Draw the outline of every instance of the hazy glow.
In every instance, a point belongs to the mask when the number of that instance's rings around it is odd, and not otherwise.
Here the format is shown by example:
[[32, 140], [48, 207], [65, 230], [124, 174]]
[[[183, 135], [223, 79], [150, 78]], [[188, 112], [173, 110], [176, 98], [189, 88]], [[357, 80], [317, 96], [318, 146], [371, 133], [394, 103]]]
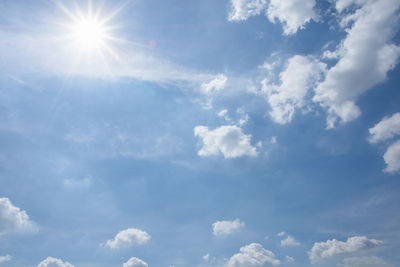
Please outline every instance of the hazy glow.
[[93, 18], [85, 18], [75, 24], [73, 28], [73, 35], [76, 40], [82, 47], [87, 49], [94, 48], [101, 46], [105, 41], [107, 37], [105, 27], [97, 20]]
[[94, 52], [104, 57], [106, 53], [114, 58], [118, 58], [117, 54], [111, 47], [111, 42], [121, 41], [122, 40], [115, 37], [110, 33], [113, 28], [109, 23], [112, 18], [123, 8], [121, 7], [111, 12], [102, 12], [103, 5], [94, 11], [90, 0], [89, 0], [86, 11], [77, 6], [72, 10], [61, 4], [60, 7], [69, 19], [66, 23], [61, 23], [66, 27], [67, 31], [66, 35], [68, 42], [72, 46], [75, 51], [78, 51], [80, 56], [87, 54], [93, 54]]

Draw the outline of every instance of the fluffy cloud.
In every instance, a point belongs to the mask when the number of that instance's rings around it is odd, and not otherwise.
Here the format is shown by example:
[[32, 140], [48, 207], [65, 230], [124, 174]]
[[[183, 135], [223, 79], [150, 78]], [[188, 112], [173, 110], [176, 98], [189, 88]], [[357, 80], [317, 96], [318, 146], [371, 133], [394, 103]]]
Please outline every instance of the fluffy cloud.
[[28, 231], [32, 230], [33, 226], [32, 222], [29, 219], [29, 217], [26, 212], [22, 210], [18, 207], [14, 206], [8, 198], [0, 198], [0, 235], [3, 234], [14, 231]]
[[386, 164], [387, 165], [384, 171], [390, 173], [395, 173], [400, 171], [400, 140], [399, 140], [389, 146], [383, 157]]
[[398, 23], [397, 12], [400, 5], [400, 0], [377, 0], [355, 1], [342, 0], [337, 3], [338, 11], [342, 11], [353, 3], [357, 3], [359, 7], [354, 13], [343, 15], [341, 13], [341, 25], [346, 27], [347, 36], [342, 42], [338, 49], [333, 53], [339, 56], [338, 63], [328, 70], [325, 80], [317, 86], [313, 100], [328, 110], [327, 128], [333, 128], [338, 120], [343, 123], [353, 120], [359, 116], [361, 112], [355, 103], [358, 96], [386, 79], [387, 72], [394, 68], [397, 63], [400, 52], [400, 47], [390, 43], [393, 32]]
[[281, 264], [280, 260], [276, 259], [274, 253], [270, 251], [263, 248], [261, 244], [253, 243], [246, 246], [240, 248], [240, 252], [232, 256], [227, 263], [225, 267], [256, 267], [277, 266]]
[[279, 21], [283, 26], [284, 34], [287, 35], [295, 34], [298, 29], [304, 29], [304, 25], [312, 19], [316, 20], [319, 18], [313, 10], [317, 1], [313, 0], [293, 0], [289, 1], [275, 0], [271, 0], [267, 10], [267, 14], [270, 21], [273, 22]]
[[207, 83], [202, 83], [201, 88], [203, 93], [207, 94], [219, 91], [225, 88], [227, 81], [228, 80], [226, 76], [221, 74], [217, 76], [214, 79]]
[[392, 267], [393, 265], [386, 262], [382, 259], [374, 256], [365, 256], [363, 257], [355, 257], [347, 258], [343, 260], [343, 264], [339, 264], [338, 267], [366, 267], [364, 266], [371, 267]]
[[274, 121], [281, 124], [285, 124], [291, 121], [296, 109], [300, 109], [304, 107], [305, 103], [304, 97], [305, 98], [309, 89], [313, 88], [321, 78], [325, 70], [326, 66], [324, 63], [321, 63], [304, 56], [296, 55], [288, 60], [286, 69], [279, 74], [280, 81], [280, 85], [272, 84], [266, 79], [262, 81], [262, 92], [267, 95], [268, 102], [272, 110], [271, 110], [270, 115]]
[[231, 11], [228, 18], [231, 21], [239, 21], [246, 20], [250, 17], [253, 16], [258, 15], [265, 9], [267, 4], [267, 0], [231, 0]]
[[251, 135], [247, 135], [243, 133], [241, 128], [237, 126], [233, 125], [231, 126], [222, 126], [213, 130], [209, 130], [209, 128], [205, 126], [198, 126], [194, 128], [194, 135], [200, 137], [203, 143], [203, 147], [198, 151], [198, 156], [204, 156], [217, 155], [221, 153], [226, 158], [235, 158], [243, 156], [257, 156], [258, 154], [256, 147], [251, 146]]
[[108, 240], [105, 245], [106, 246], [112, 249], [118, 249], [124, 247], [128, 247], [132, 245], [141, 245], [146, 243], [150, 240], [151, 236], [147, 233], [144, 231], [134, 228], [130, 228], [125, 230], [121, 231], [115, 236], [113, 240]]
[[293, 237], [289, 235], [286, 239], [282, 240], [281, 241], [281, 245], [282, 247], [289, 246], [299, 246], [300, 244], [300, 242], [299, 242]]
[[[385, 141], [394, 137], [395, 136], [400, 134], [400, 113], [396, 113], [389, 117], [385, 117], [378, 123], [374, 127], [369, 129], [370, 136], [369, 141], [372, 143], [376, 143], [380, 142]], [[387, 150], [383, 156], [384, 160], [386, 164], [385, 172], [391, 173], [395, 173], [400, 171], [400, 139], [390, 145]]]
[[0, 264], [11, 260], [13, 258], [9, 255], [4, 255], [6, 256], [0, 256]]
[[326, 258], [332, 257], [341, 254], [346, 254], [369, 249], [384, 245], [383, 242], [378, 240], [373, 239], [369, 239], [364, 236], [356, 236], [348, 238], [346, 242], [339, 241], [335, 239], [329, 240], [325, 242], [314, 243], [313, 247], [308, 253], [311, 263], [315, 264]]
[[400, 113], [396, 113], [389, 117], [385, 117], [378, 123], [372, 128], [369, 129], [370, 137], [369, 141], [372, 143], [376, 143], [390, 139], [397, 135], [400, 135]]
[[123, 267], [148, 267], [148, 264], [142, 260], [138, 258], [134, 257], [131, 257], [127, 262], [123, 264]]
[[239, 219], [236, 219], [232, 221], [218, 221], [212, 224], [214, 237], [215, 236], [222, 235], [228, 235], [237, 230], [245, 226], [245, 223], [240, 221]]
[[37, 267], [74, 267], [74, 265], [73, 265], [68, 262], [64, 262], [61, 260], [56, 258], [50, 257], [47, 258], [39, 263]]

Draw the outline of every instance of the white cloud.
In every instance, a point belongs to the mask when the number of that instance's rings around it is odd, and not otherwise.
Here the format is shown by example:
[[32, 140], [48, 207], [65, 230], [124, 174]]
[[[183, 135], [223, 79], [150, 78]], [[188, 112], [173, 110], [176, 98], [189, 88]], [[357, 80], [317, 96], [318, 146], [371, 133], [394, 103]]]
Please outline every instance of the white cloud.
[[293, 257], [287, 256], [285, 257], [286, 261], [286, 262], [291, 263], [293, 263], [295, 261]]
[[0, 256], [0, 264], [5, 262], [13, 260], [11, 259], [13, 258], [9, 255], [4, 255], [6, 256]]
[[208, 252], [207, 254], [202, 257], [202, 258], [205, 262], [209, 261], [210, 257], [210, 255]]
[[309, 90], [316, 86], [317, 82], [321, 79], [326, 67], [325, 63], [321, 63], [304, 56], [296, 55], [288, 60], [286, 69], [279, 74], [280, 85], [272, 84], [265, 78], [262, 82], [262, 92], [267, 95], [268, 102], [271, 108], [270, 115], [274, 121], [281, 124], [285, 124], [291, 121], [296, 109], [300, 109], [304, 107], [305, 103], [305, 98]]
[[0, 235], [3, 234], [15, 231], [29, 231], [33, 230], [33, 224], [30, 220], [26, 212], [18, 207], [14, 206], [8, 198], [0, 198]]
[[267, 4], [267, 0], [231, 0], [231, 11], [228, 18], [231, 21], [241, 21], [246, 20], [250, 17], [253, 16], [258, 15], [265, 9]]
[[198, 156], [204, 156], [217, 155], [221, 153], [226, 158], [235, 158], [243, 156], [257, 156], [258, 154], [257, 149], [251, 145], [251, 135], [247, 135], [243, 133], [242, 129], [234, 125], [229, 126], [222, 126], [213, 130], [209, 130], [209, 128], [205, 126], [198, 126], [194, 128], [194, 135], [200, 137], [203, 143], [203, 147], [198, 151]]
[[300, 242], [299, 242], [293, 237], [289, 235], [286, 239], [282, 240], [281, 241], [281, 245], [282, 247], [289, 246], [299, 246], [300, 244]]
[[50, 257], [46, 258], [46, 259], [39, 263], [37, 267], [70, 267], [74, 267], [74, 265], [73, 265], [68, 262], [64, 262], [61, 260], [56, 258]]
[[222, 74], [217, 75], [214, 79], [207, 83], [202, 83], [201, 88], [203, 93], [208, 94], [212, 93], [217, 92], [225, 88], [227, 81], [228, 80], [226, 76]]
[[228, 235], [239, 229], [244, 227], [245, 225], [245, 223], [240, 221], [239, 219], [236, 219], [232, 221], [218, 221], [212, 224], [213, 230], [213, 234], [214, 236], [223, 235]]
[[339, 241], [335, 239], [329, 240], [325, 242], [314, 243], [312, 250], [308, 252], [309, 258], [312, 264], [317, 263], [326, 258], [332, 257], [337, 255], [344, 254], [352, 253], [377, 247], [383, 245], [383, 242], [378, 240], [373, 239], [369, 239], [364, 236], [356, 236], [348, 238], [346, 242]]
[[105, 245], [106, 246], [112, 249], [117, 249], [125, 247], [128, 247], [132, 245], [142, 245], [148, 242], [151, 238], [149, 234], [144, 231], [134, 228], [131, 228], [121, 231], [115, 236], [113, 240], [108, 240]]
[[225, 267], [256, 267], [277, 266], [281, 264], [280, 260], [276, 259], [274, 253], [270, 251], [263, 248], [261, 244], [253, 243], [246, 246], [240, 248], [240, 252], [232, 256], [227, 263]]
[[227, 83], [228, 79], [225, 75], [220, 74], [215, 77], [209, 82], [205, 82], [201, 84], [201, 91], [207, 98], [205, 103], [202, 103], [204, 109], [211, 109], [213, 106], [213, 101], [216, 93], [224, 89]]
[[393, 265], [389, 263], [388, 263], [382, 259], [375, 256], [364, 256], [362, 257], [356, 257], [346, 258], [343, 260], [343, 264], [339, 264], [338, 267], [392, 267]]
[[267, 10], [267, 14], [270, 21], [274, 23], [277, 20], [279, 20], [283, 26], [284, 34], [287, 35], [295, 34], [298, 29], [304, 29], [306, 23], [308, 23], [311, 19], [315, 20], [319, 19], [317, 15], [314, 11], [314, 9], [316, 2], [315, 0], [293, 0], [289, 1], [275, 0], [270, 0], [270, 2]]
[[276, 234], [277, 237], [281, 237], [287, 234], [283, 231]]
[[[341, 19], [341, 25], [346, 27], [347, 35], [338, 49], [334, 53], [339, 53], [339, 59], [336, 65], [328, 70], [325, 80], [317, 86], [313, 100], [328, 110], [327, 128], [333, 128], [338, 120], [343, 123], [353, 120], [359, 116], [361, 112], [355, 103], [356, 99], [367, 90], [382, 82], [386, 79], [387, 72], [394, 68], [397, 63], [400, 52], [400, 47], [390, 43], [391, 37], [398, 22], [397, 11], [400, 5], [400, 0], [368, 0], [364, 1], [357, 1], [359, 7], [354, 13], [343, 15]], [[340, 1], [337, 4], [339, 11], [356, 1]]]
[[131, 257], [128, 261], [123, 264], [123, 267], [148, 267], [148, 264], [144, 261], [136, 257]]
[[389, 117], [385, 117], [378, 123], [372, 128], [369, 129], [370, 137], [369, 141], [372, 143], [375, 143], [387, 140], [392, 138], [397, 135], [400, 135], [400, 113], [396, 113]]
[[400, 171], [400, 139], [389, 146], [387, 150], [383, 156], [385, 162], [387, 166], [384, 170], [384, 172], [391, 173], [395, 173]]

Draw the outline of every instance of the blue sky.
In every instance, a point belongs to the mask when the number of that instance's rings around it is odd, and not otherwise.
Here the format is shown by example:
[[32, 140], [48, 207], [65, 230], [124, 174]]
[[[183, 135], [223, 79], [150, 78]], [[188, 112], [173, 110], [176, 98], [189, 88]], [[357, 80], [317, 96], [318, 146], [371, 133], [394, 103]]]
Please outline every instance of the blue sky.
[[0, 5], [0, 212], [0, 266], [83, 267], [209, 266], [214, 267], [317, 266], [399, 266], [400, 232], [400, 137], [399, 0], [204, 0], [60, 1], [53, 0], [23, 1], [1, 0]]

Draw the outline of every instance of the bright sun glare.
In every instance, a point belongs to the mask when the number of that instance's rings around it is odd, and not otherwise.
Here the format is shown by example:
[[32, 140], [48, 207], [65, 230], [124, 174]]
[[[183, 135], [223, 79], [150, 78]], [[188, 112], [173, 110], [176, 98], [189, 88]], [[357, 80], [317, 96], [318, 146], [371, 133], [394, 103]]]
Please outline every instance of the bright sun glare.
[[103, 7], [102, 5], [95, 10], [93, 10], [92, 1], [88, 0], [87, 11], [82, 10], [79, 6], [75, 5], [74, 11], [61, 4], [59, 5], [63, 11], [69, 18], [69, 22], [63, 24], [67, 29], [68, 33], [67, 35], [68, 43], [73, 45], [73, 48], [78, 51], [80, 56], [93, 54], [95, 52], [103, 57], [106, 54], [113, 56], [114, 58], [118, 58], [117, 54], [111, 47], [111, 42], [122, 41], [111, 35], [110, 31], [114, 28], [109, 25], [109, 21], [123, 8], [121, 7], [114, 11], [104, 15], [102, 11]]
[[93, 18], [85, 18], [79, 21], [74, 25], [73, 29], [73, 33], [74, 37], [83, 48], [89, 49], [93, 48], [97, 48], [103, 44], [104, 44], [107, 38], [106, 29], [101, 22]]

